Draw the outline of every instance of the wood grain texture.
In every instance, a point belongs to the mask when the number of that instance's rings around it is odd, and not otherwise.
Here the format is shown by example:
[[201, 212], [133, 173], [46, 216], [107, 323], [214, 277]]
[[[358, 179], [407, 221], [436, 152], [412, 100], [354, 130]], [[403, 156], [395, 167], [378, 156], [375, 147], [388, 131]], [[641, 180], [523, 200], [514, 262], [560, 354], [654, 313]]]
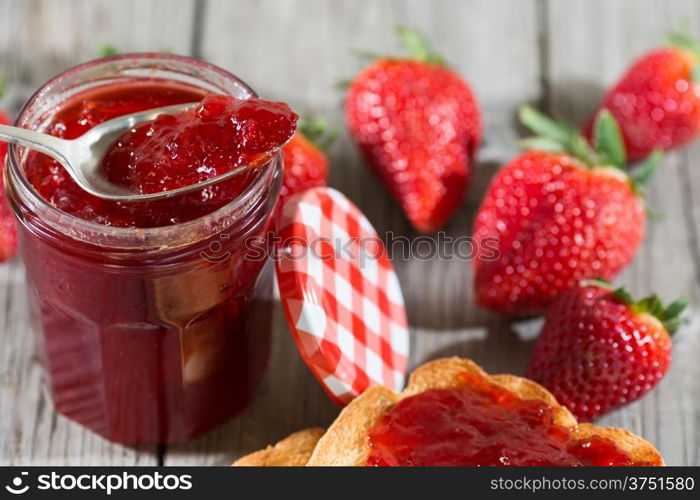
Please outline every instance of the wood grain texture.
[[0, 465], [153, 465], [157, 463], [156, 448], [134, 449], [111, 444], [54, 412], [49, 393], [43, 380], [41, 367], [34, 355], [33, 337], [30, 331], [23, 269], [19, 260], [0, 265], [0, 330], [2, 334], [2, 346], [0, 350]]
[[61, 71], [79, 62], [95, 58], [100, 44], [111, 44], [120, 51], [169, 51], [188, 55], [191, 49], [195, 0], [180, 0], [173, 2], [166, 0], [121, 0], [117, 3], [107, 0], [1, 0], [0, 7], [2, 14], [3, 31], [0, 35], [0, 64], [9, 80], [35, 88]]
[[[302, 113], [324, 114], [340, 134], [331, 154], [331, 184], [348, 195], [368, 216], [379, 232], [407, 237], [414, 245], [421, 241], [366, 167], [343, 126], [342, 93], [333, 84], [354, 75], [366, 64], [353, 55], [353, 49], [382, 52], [399, 50], [391, 29], [398, 23], [421, 27], [452, 66], [471, 82], [483, 107], [486, 133], [465, 203], [445, 229], [445, 237], [469, 236], [473, 217], [492, 175], [517, 152], [518, 129], [514, 114], [520, 102], [534, 102], [565, 118], [581, 122], [588, 115], [604, 88], [615, 80], [632, 58], [660, 43], [665, 33], [685, 17], [699, 34], [700, 4], [697, 0], [393, 0], [133, 0], [119, 2], [118, 10], [109, 0], [0, 0], [0, 67], [12, 85], [5, 105], [16, 105], [46, 79], [69, 65], [92, 57], [98, 43], [110, 43], [122, 50], [169, 50], [182, 53], [192, 52], [239, 75], [265, 97], [285, 100]], [[298, 357], [280, 309], [276, 309], [272, 367], [248, 412], [187, 446], [137, 450], [111, 445], [54, 413], [29, 338], [21, 266], [16, 262], [0, 266], [0, 323], [6, 340], [0, 347], [0, 463], [81, 463], [197, 465], [226, 464], [302, 428], [328, 425], [338, 412]], [[700, 191], [700, 144], [668, 156], [648, 194], [649, 204], [664, 217], [649, 225], [647, 238], [634, 264], [618, 279], [640, 294], [654, 289], [668, 299], [684, 294], [691, 298], [694, 314], [678, 336], [672, 372], [649, 397], [603, 419], [601, 423], [627, 428], [656, 444], [670, 465], [700, 464], [700, 365], [697, 361], [700, 350]], [[405, 294], [412, 336], [411, 367], [444, 355], [471, 356], [489, 372], [523, 373], [538, 325], [536, 321], [514, 323], [473, 306], [471, 264], [457, 260], [402, 259], [397, 245], [393, 259]]]

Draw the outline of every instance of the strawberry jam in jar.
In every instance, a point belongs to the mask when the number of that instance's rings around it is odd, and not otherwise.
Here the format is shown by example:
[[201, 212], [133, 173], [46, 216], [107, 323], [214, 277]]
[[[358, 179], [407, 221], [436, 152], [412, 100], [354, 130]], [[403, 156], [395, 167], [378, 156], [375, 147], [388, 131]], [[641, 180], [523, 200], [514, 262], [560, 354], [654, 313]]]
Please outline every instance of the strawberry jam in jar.
[[[24, 261], [39, 355], [46, 369], [56, 410], [112, 441], [127, 444], [186, 442], [244, 410], [266, 367], [268, 357], [271, 275], [268, 271], [266, 245], [271, 216], [280, 191], [282, 166], [279, 156], [241, 174], [190, 193], [152, 202], [115, 202], [98, 199], [82, 191], [53, 159], [14, 145], [9, 151], [5, 175], [8, 197], [19, 222], [20, 251]], [[71, 139], [110, 118], [150, 108], [199, 101], [211, 93], [244, 99], [256, 96], [246, 84], [220, 68], [189, 58], [158, 54], [130, 54], [90, 62], [67, 71], [45, 85], [28, 102], [19, 115], [17, 125]]]

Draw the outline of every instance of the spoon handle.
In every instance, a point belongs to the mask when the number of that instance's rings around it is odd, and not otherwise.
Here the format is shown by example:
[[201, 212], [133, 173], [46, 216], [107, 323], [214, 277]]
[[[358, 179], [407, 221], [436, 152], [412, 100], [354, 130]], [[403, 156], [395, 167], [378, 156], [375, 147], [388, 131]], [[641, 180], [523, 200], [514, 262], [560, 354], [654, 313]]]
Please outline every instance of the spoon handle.
[[28, 147], [46, 154], [52, 157], [65, 165], [69, 162], [68, 158], [70, 154], [70, 141], [62, 139], [46, 134], [22, 128], [4, 125], [0, 125], [0, 140], [11, 144], [15, 144]]

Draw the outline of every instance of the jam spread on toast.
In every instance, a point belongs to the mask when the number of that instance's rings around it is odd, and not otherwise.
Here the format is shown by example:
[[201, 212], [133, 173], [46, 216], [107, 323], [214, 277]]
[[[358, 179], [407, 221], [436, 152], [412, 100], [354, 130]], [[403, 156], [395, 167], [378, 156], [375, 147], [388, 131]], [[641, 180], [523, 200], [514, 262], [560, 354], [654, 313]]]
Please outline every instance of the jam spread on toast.
[[366, 465], [373, 466], [601, 466], [659, 465], [635, 462], [631, 456], [609, 439], [598, 436], [581, 439], [574, 437], [569, 429], [554, 423], [554, 408], [540, 400], [524, 400], [512, 392], [472, 374], [463, 374], [464, 386], [446, 389], [432, 389], [404, 399], [386, 412], [369, 431], [370, 454]]

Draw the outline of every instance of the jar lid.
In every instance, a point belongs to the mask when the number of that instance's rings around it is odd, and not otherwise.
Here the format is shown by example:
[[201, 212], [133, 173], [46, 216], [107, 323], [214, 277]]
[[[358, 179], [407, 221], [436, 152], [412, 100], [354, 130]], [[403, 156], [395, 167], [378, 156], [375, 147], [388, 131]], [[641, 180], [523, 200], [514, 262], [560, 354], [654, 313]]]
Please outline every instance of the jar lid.
[[346, 196], [331, 188], [319, 187], [308, 190], [290, 198], [283, 207], [278, 227], [278, 242], [276, 268], [281, 300], [287, 321], [302, 358], [332, 399], [343, 405], [372, 385], [382, 385], [397, 391], [402, 390], [405, 380], [409, 349], [409, 338], [405, 307], [399, 282], [383, 243], [366, 217]]

